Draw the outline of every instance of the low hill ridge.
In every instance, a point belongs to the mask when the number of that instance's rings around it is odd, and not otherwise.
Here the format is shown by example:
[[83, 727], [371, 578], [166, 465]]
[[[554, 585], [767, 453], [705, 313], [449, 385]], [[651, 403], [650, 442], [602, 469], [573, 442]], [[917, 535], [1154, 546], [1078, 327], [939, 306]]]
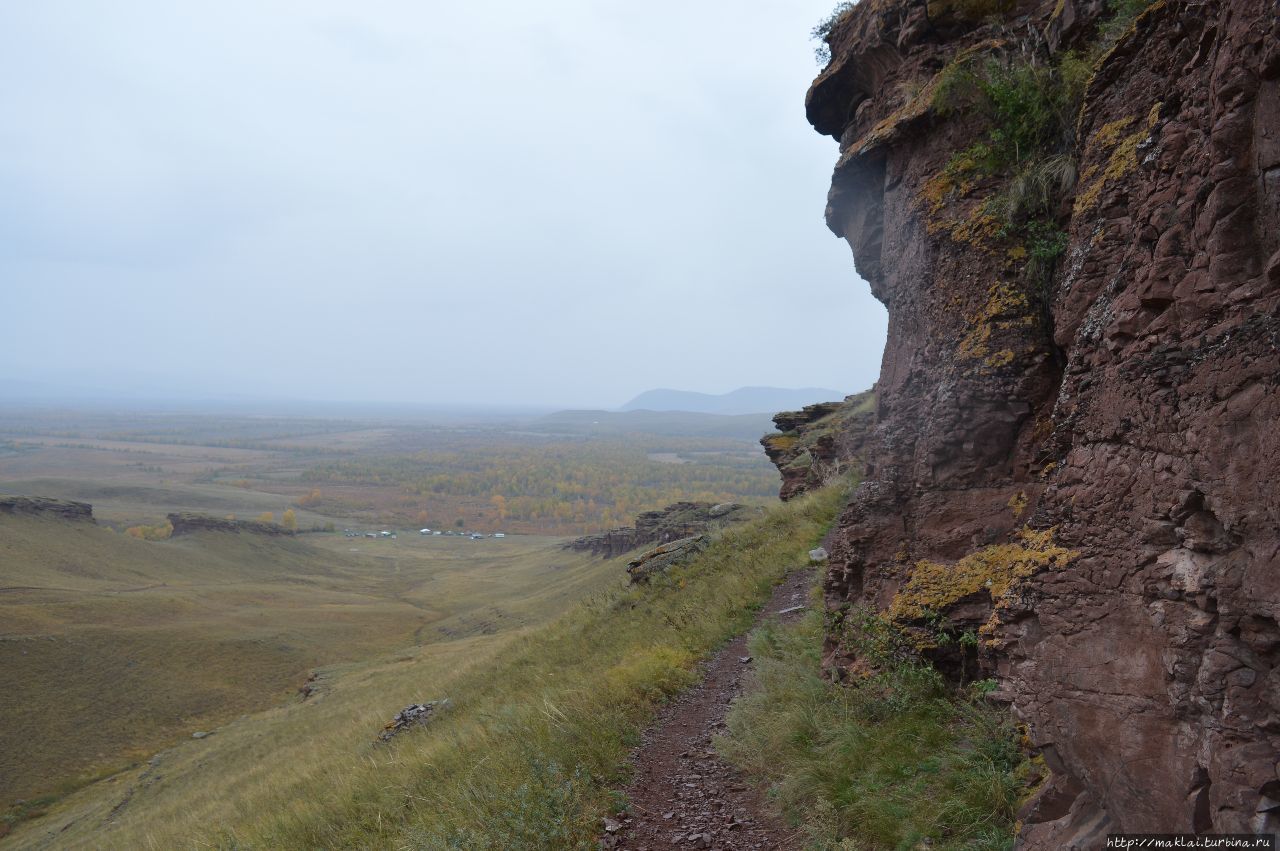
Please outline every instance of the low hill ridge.
[[620, 407], [620, 411], [681, 411], [732, 415], [761, 413], [797, 409], [812, 404], [845, 396], [842, 392], [821, 388], [782, 388], [763, 386], [740, 387], [722, 395], [664, 388], [643, 392]]

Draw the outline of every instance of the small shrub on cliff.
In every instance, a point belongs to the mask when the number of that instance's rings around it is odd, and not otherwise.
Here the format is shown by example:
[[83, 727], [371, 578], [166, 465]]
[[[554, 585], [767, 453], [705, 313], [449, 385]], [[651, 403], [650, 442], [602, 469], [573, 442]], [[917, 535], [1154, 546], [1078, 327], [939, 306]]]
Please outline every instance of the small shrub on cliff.
[[815, 49], [815, 59], [820, 66], [826, 66], [832, 59], [828, 38], [835, 27], [855, 6], [855, 2], [840, 2], [829, 15], [811, 29], [810, 38], [819, 42]]

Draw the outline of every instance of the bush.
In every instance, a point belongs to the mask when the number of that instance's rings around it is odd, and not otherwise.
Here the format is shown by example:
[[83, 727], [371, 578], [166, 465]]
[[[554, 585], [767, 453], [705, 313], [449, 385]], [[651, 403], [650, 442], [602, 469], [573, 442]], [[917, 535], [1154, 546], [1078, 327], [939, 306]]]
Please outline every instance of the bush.
[[812, 29], [810, 35], [811, 39], [819, 41], [819, 45], [815, 49], [815, 59], [820, 66], [825, 66], [832, 60], [828, 39], [833, 29], [856, 5], [852, 2], [841, 2], [834, 8], [832, 12]]

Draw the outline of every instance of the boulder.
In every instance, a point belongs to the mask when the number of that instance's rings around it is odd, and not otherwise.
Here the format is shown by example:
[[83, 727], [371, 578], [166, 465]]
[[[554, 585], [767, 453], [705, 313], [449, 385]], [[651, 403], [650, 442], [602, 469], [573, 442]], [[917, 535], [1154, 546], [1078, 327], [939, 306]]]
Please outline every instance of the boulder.
[[703, 534], [684, 538], [661, 545], [648, 551], [628, 562], [627, 571], [633, 584], [647, 582], [654, 574], [665, 572], [671, 567], [685, 562], [704, 551], [709, 546], [710, 536]]

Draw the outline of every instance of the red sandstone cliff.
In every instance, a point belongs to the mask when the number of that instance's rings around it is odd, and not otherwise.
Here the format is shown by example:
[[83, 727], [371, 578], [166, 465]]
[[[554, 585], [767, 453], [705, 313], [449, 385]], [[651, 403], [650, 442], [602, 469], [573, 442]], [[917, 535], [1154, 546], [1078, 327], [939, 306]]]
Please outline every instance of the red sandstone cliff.
[[[838, 613], [854, 605], [871, 605], [927, 640], [929, 629], [974, 630], [984, 638], [977, 659], [936, 656], [943, 665], [977, 666], [993, 674], [1053, 774], [1024, 814], [1023, 846], [1040, 849], [1092, 848], [1105, 831], [1254, 831], [1280, 827], [1280, 509], [1275, 482], [1280, 481], [1280, 319], [1280, 13], [1274, 0], [1155, 3], [1120, 31], [1108, 33], [1103, 2], [1078, 0], [1011, 3], [998, 0], [864, 0], [837, 20], [828, 39], [833, 57], [807, 94], [809, 121], [841, 144], [826, 210], [829, 227], [850, 243], [858, 270], [889, 311], [889, 338], [877, 387], [877, 417], [865, 450], [867, 475], [841, 519], [825, 588], [836, 617], [827, 655], [836, 672], [853, 664]], [[1047, 109], [1071, 112], [1034, 127], [1015, 126], [1000, 87], [1030, 81], [1058, 88]]]
[[874, 420], [875, 389], [846, 397], [842, 402], [828, 402], [806, 406], [800, 411], [778, 413], [773, 419], [778, 431], [762, 438], [760, 442], [771, 462], [777, 466], [783, 479], [780, 489], [780, 498], [785, 501], [829, 482], [848, 472], [864, 456], [864, 445]]

